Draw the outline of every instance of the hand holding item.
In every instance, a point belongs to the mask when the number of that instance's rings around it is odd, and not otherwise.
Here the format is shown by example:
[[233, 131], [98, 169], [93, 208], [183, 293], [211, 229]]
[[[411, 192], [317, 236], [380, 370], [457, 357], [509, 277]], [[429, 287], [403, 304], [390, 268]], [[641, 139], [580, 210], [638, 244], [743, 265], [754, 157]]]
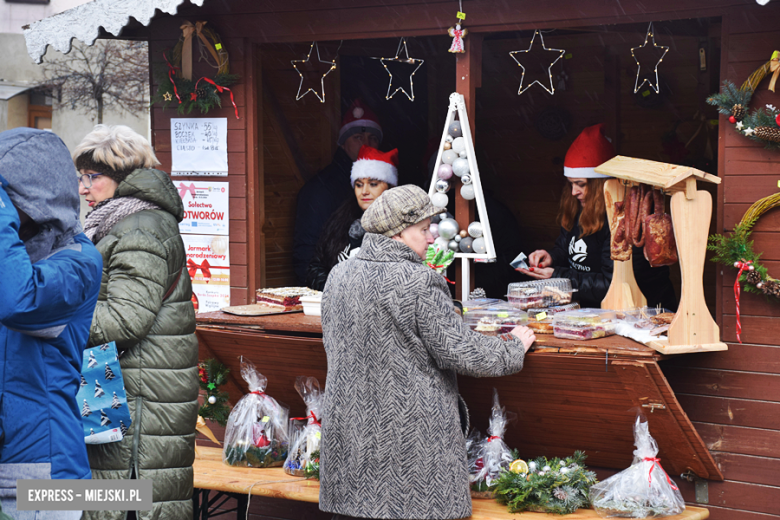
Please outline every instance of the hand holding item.
[[523, 326], [516, 326], [510, 333], [518, 339], [523, 345], [526, 353], [527, 353], [531, 346], [536, 340], [536, 336], [534, 334], [532, 330], [527, 327]]
[[552, 277], [555, 268], [549, 267], [531, 267], [528, 269], [516, 269], [516, 270], [533, 278], [538, 279], [548, 279]]
[[541, 267], [541, 268], [550, 267], [552, 264], [552, 258], [550, 254], [545, 250], [537, 250], [530, 254], [529, 259], [529, 265], [534, 268]]

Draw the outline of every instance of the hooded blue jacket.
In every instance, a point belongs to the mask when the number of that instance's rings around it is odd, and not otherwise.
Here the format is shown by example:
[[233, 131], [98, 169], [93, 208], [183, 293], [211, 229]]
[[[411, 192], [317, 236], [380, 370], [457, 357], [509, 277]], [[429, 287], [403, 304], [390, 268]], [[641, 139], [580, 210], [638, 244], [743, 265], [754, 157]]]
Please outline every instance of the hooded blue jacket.
[[[79, 205], [76, 172], [65, 144], [53, 133], [24, 128], [0, 133], [0, 252], [0, 352], [0, 498], [16, 497], [16, 478], [82, 479], [91, 477], [80, 414], [75, 398], [78, 389], [83, 350], [86, 346], [94, 308], [98, 295], [102, 266], [101, 256], [83, 233], [78, 219]], [[17, 208], [29, 216], [37, 226], [37, 233], [20, 240], [20, 219]]]

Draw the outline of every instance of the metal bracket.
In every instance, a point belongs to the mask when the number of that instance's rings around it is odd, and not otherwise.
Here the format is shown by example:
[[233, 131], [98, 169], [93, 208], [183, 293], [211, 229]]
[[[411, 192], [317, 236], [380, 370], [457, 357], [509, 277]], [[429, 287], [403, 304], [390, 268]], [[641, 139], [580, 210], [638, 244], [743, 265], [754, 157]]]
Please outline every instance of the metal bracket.
[[708, 487], [708, 481], [700, 478], [690, 470], [687, 470], [686, 472], [680, 475], [681, 478], [690, 482], [693, 482], [695, 487], [695, 499], [698, 504], [709, 504]]
[[667, 406], [661, 403], [646, 403], [648, 404], [643, 404], [642, 407], [651, 409], [651, 413], [653, 413], [655, 409], [658, 409], [665, 410]]

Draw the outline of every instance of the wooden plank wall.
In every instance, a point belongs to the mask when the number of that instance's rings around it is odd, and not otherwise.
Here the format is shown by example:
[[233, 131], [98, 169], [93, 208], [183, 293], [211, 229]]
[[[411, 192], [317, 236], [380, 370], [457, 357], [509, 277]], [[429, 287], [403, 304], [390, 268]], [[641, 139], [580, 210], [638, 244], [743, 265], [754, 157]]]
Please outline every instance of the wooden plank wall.
[[[678, 357], [665, 363], [664, 371], [679, 400], [720, 466], [726, 481], [709, 483], [710, 512], [712, 520], [761, 520], [780, 516], [780, 361], [780, 306], [776, 299], [770, 303], [763, 297], [742, 292], [741, 301], [742, 344], [736, 343], [734, 285], [736, 271], [718, 265], [719, 310], [717, 315], [723, 340], [729, 343], [729, 351]], [[720, 116], [720, 175], [723, 180], [719, 190], [717, 202], [720, 209], [717, 227], [719, 232], [731, 230], [752, 202], [778, 191], [777, 183], [780, 178], [780, 156], [737, 134], [724, 116]], [[754, 70], [768, 60], [780, 37], [780, 10], [772, 9], [759, 13], [736, 10], [723, 17], [724, 31], [722, 77], [739, 85]], [[755, 251], [764, 251], [762, 261], [776, 278], [780, 271], [780, 210], [776, 209], [759, 220], [753, 233]], [[768, 103], [779, 104], [777, 95], [767, 91], [765, 81], [751, 103], [752, 109]]]

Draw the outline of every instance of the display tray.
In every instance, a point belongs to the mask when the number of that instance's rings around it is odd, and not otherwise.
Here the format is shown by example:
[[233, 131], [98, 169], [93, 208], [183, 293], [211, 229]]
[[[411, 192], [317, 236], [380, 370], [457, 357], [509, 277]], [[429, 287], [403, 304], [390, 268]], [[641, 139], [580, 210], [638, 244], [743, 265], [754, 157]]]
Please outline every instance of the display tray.
[[248, 304], [250, 305], [234, 306], [230, 306], [219, 309], [223, 312], [230, 314], [242, 316], [253, 316], [276, 315], [281, 314], [302, 313], [303, 309], [295, 310], [291, 310], [287, 311], [280, 308], [262, 304]]

